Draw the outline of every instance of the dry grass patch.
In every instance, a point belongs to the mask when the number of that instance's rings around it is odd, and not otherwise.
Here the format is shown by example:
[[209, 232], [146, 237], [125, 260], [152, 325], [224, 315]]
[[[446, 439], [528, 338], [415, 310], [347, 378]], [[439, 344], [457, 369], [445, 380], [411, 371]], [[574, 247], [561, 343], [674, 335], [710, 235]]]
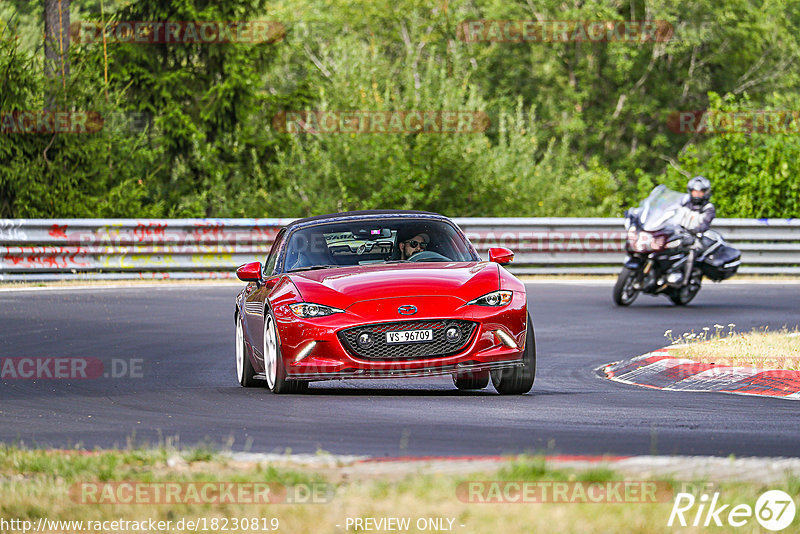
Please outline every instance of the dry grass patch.
[[756, 367], [768, 369], [800, 371], [800, 334], [797, 327], [790, 331], [786, 326], [778, 331], [771, 331], [766, 327], [746, 332], [737, 332], [732, 328], [736, 325], [715, 325], [714, 330], [706, 326], [700, 333], [692, 332], [673, 337], [671, 331], [667, 331], [664, 335], [670, 338], [674, 345], [669, 352], [677, 357], [691, 359], [699, 362], [741, 367]]
[[[65, 520], [143, 520], [149, 518], [165, 521], [192, 520], [220, 521], [247, 518], [277, 519], [277, 532], [335, 534], [357, 531], [346, 527], [348, 519], [408, 518], [411, 525], [406, 532], [434, 531], [417, 527], [429, 520], [452, 527], [451, 532], [476, 533], [519, 533], [542, 532], [575, 533], [603, 533], [607, 532], [658, 533], [673, 530], [666, 527], [672, 506], [672, 492], [657, 502], [604, 503], [600, 502], [488, 503], [470, 501], [459, 488], [470, 481], [525, 482], [615, 483], [624, 480], [658, 480], [677, 491], [688, 491], [686, 483], [670, 478], [628, 477], [603, 464], [580, 470], [556, 467], [537, 456], [519, 457], [493, 469], [475, 473], [449, 474], [419, 473], [398, 478], [354, 477], [336, 482], [309, 468], [283, 468], [261, 462], [235, 462], [207, 451], [144, 450], [106, 451], [91, 454], [48, 452], [0, 446], [0, 517], [36, 520], [41, 517]], [[294, 487], [305, 484], [325, 484], [332, 490], [327, 499], [308, 504], [84, 504], [69, 495], [72, 486], [83, 481], [194, 482], [207, 481], [272, 482]], [[782, 482], [766, 484], [758, 482], [721, 482], [709, 490], [705, 480], [690, 481], [688, 487], [720, 492], [720, 501], [752, 505], [765, 489], [781, 489], [796, 497], [800, 491], [800, 480], [788, 475]], [[682, 532], [704, 532], [703, 527], [687, 527]], [[753, 523], [737, 532], [753, 532], [758, 527]], [[238, 532], [275, 531], [262, 528], [238, 530]]]

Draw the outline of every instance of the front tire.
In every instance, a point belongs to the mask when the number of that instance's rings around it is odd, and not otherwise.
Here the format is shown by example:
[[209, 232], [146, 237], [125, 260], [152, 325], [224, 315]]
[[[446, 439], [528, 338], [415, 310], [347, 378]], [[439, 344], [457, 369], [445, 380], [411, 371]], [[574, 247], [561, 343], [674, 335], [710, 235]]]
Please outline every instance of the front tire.
[[676, 289], [669, 293], [669, 297], [673, 304], [680, 306], [685, 306], [694, 299], [701, 287], [702, 274], [695, 273], [691, 278], [688, 284], [682, 287]]
[[307, 389], [309, 382], [286, 379], [286, 372], [281, 352], [274, 318], [271, 312], [267, 311], [265, 315], [263, 340], [264, 346], [264, 363], [267, 386], [274, 394], [287, 394], [296, 393]]
[[495, 370], [491, 372], [491, 381], [497, 391], [502, 395], [517, 395], [524, 394], [530, 391], [534, 383], [535, 378], [536, 360], [536, 352], [534, 331], [530, 316], [528, 316], [526, 333], [525, 346], [523, 353], [523, 365], [511, 368]]
[[255, 372], [247, 352], [244, 337], [243, 327], [241, 315], [237, 314], [235, 342], [236, 344], [235, 349], [237, 373], [237, 377], [238, 381], [242, 387], [253, 387], [257, 385], [255, 378]]
[[614, 286], [613, 293], [613, 301], [619, 306], [628, 306], [634, 302], [640, 291], [634, 288], [636, 280], [636, 270], [625, 267], [623, 267]]
[[490, 373], [487, 371], [479, 371], [475, 372], [460, 373], [452, 375], [453, 381], [456, 388], [460, 390], [470, 390], [483, 389], [487, 387], [490, 380]]

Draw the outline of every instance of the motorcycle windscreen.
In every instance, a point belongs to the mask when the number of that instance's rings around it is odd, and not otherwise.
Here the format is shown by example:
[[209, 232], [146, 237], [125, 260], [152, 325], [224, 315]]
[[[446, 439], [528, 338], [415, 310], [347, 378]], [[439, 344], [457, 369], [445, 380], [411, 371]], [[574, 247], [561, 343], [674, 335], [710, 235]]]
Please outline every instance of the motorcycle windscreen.
[[658, 185], [640, 205], [639, 216], [643, 229], [647, 231], [652, 231], [661, 229], [670, 224], [680, 224], [680, 220], [682, 216], [681, 205], [683, 194], [668, 189], [663, 185]]

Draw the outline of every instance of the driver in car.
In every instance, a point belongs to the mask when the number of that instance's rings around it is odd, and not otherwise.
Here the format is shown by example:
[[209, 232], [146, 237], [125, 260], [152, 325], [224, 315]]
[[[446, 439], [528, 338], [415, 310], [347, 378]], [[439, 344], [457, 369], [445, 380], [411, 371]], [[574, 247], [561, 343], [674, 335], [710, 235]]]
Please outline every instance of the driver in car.
[[399, 243], [399, 247], [401, 260], [409, 260], [414, 255], [425, 250], [430, 242], [430, 238], [428, 234], [423, 232], [418, 234], [412, 238]]

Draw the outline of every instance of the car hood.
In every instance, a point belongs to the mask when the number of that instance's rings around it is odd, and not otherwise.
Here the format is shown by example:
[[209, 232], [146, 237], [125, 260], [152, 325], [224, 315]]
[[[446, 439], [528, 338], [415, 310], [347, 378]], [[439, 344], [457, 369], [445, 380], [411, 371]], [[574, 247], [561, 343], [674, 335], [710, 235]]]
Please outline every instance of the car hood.
[[408, 296], [431, 296], [438, 295], [454, 297], [468, 301], [499, 288], [499, 272], [496, 264], [487, 262], [430, 263], [370, 265], [322, 269], [293, 273], [289, 275], [305, 301], [346, 308], [356, 302]]

